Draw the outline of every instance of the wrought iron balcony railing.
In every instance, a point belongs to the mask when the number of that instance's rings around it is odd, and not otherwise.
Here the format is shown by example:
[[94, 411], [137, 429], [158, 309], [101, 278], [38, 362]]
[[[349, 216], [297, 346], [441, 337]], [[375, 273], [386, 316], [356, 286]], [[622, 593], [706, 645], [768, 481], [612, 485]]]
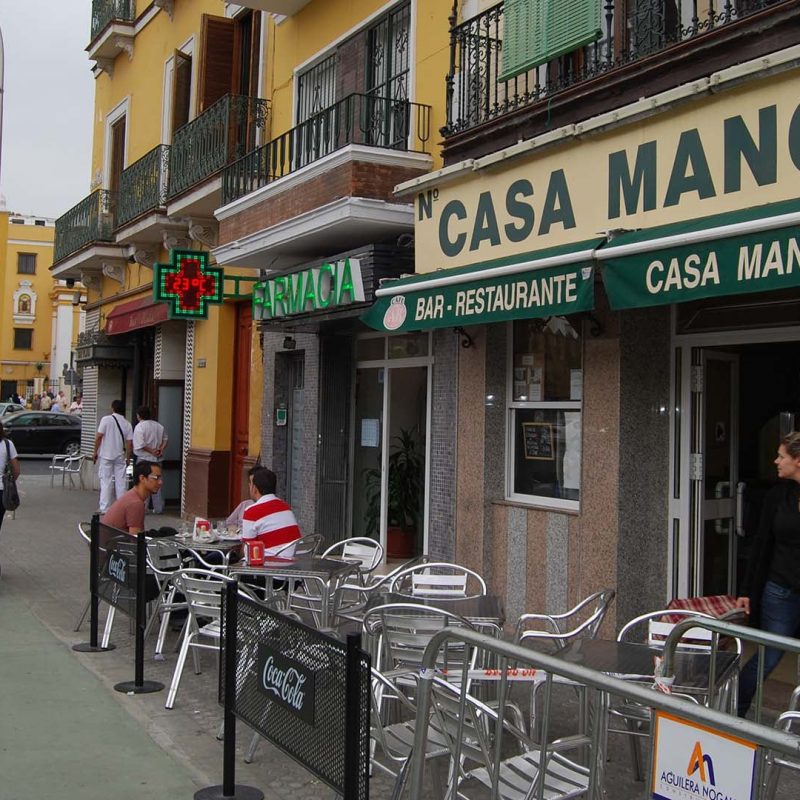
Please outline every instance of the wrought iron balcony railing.
[[113, 242], [112, 232], [114, 228], [113, 217], [114, 194], [107, 190], [96, 190], [56, 220], [55, 226], [54, 263], [58, 262], [87, 245], [96, 242]]
[[559, 57], [508, 80], [501, 81], [504, 25], [504, 3], [499, 4], [464, 22], [451, 28], [451, 66], [446, 81], [447, 122], [441, 133], [451, 136], [552, 96], [574, 85], [735, 22], [749, 15], [784, 1], [782, 0], [639, 0], [622, 4], [617, 0], [595, 0], [601, 5], [602, 37], [591, 45]]
[[135, 18], [135, 0], [92, 0], [91, 38], [93, 42], [111, 21], [133, 22]]
[[120, 227], [142, 214], [166, 206], [170, 146], [161, 144], [157, 146], [127, 168], [121, 173], [119, 194], [116, 212], [116, 225]]
[[226, 95], [213, 104], [196, 118], [175, 132], [170, 155], [168, 197], [172, 198], [209, 178], [225, 166], [241, 157], [255, 146], [257, 130], [266, 131], [269, 108], [268, 100], [236, 95]]
[[292, 173], [349, 144], [358, 144], [411, 152], [425, 152], [430, 135], [430, 106], [410, 102], [406, 100], [354, 93], [323, 110], [227, 167], [223, 173], [222, 186], [222, 203], [226, 204], [286, 175]]

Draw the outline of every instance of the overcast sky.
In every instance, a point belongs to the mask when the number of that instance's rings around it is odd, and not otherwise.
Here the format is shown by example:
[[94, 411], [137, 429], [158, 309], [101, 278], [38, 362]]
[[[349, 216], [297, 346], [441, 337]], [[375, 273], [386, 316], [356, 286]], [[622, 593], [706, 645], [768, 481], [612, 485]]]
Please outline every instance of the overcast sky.
[[92, 0], [0, 0], [0, 23], [5, 51], [0, 188], [9, 211], [57, 218], [89, 193], [94, 80], [85, 48], [89, 44]]

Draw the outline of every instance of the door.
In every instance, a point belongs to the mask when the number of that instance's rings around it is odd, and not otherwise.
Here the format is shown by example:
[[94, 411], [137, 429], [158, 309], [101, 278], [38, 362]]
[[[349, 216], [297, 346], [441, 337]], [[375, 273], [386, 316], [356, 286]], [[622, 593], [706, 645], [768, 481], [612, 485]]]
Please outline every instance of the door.
[[111, 149], [109, 183], [110, 199], [110, 210], [112, 214], [116, 211], [121, 175], [124, 169], [126, 129], [126, 119], [124, 115], [111, 126]]
[[234, 507], [243, 499], [244, 483], [243, 476], [245, 460], [249, 454], [249, 402], [252, 329], [252, 312], [250, 303], [239, 303], [236, 308], [236, 320], [234, 350], [233, 356], [234, 360], [232, 406], [232, 429], [230, 485], [230, 507]]
[[286, 500], [291, 507], [302, 497], [303, 487], [302, 454], [303, 446], [304, 394], [304, 354], [300, 353], [291, 356], [288, 363], [289, 381], [287, 419], [288, 431], [287, 454]]
[[741, 531], [741, 505], [743, 485], [738, 478], [739, 386], [739, 355], [708, 349], [695, 348], [693, 353], [692, 450], [690, 469], [691, 489], [691, 509], [690, 526], [692, 565], [690, 577], [692, 593], [697, 596], [736, 593], [737, 541]]
[[168, 439], [166, 451], [163, 455], [163, 474], [162, 495], [165, 501], [180, 502], [181, 493], [183, 425], [184, 415], [183, 403], [185, 390], [183, 381], [163, 381], [158, 384], [157, 394], [158, 400], [158, 412], [157, 419], [164, 427]]

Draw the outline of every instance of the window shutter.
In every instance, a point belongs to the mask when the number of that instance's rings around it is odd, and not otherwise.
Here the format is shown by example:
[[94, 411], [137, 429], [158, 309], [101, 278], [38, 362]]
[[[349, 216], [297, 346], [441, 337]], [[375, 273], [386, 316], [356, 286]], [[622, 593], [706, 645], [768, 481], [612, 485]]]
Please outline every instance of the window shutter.
[[173, 133], [189, 121], [192, 72], [192, 57], [182, 52], [177, 50], [174, 53], [173, 66], [171, 106], [172, 118], [171, 132]]
[[231, 93], [232, 87], [234, 40], [234, 24], [232, 20], [203, 13], [201, 31], [201, 58], [199, 74], [198, 99], [198, 114], [225, 95]]
[[503, 54], [501, 80], [507, 80], [560, 56], [578, 49], [601, 37], [601, 0], [506, 0], [504, 10]]

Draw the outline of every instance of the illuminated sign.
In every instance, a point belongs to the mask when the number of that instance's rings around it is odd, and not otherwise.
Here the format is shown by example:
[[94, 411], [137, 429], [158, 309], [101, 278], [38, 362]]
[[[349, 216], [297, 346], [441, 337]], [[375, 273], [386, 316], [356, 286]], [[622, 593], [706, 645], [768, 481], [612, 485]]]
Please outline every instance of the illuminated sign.
[[170, 250], [170, 264], [155, 263], [153, 288], [155, 301], [169, 303], [169, 319], [189, 319], [208, 318], [208, 303], [223, 303], [224, 274], [222, 269], [208, 266], [208, 253], [199, 251]]
[[253, 291], [253, 315], [255, 319], [263, 320], [330, 309], [364, 301], [364, 291], [359, 259], [348, 259], [332, 264], [323, 264], [319, 267], [281, 276], [255, 284]]

